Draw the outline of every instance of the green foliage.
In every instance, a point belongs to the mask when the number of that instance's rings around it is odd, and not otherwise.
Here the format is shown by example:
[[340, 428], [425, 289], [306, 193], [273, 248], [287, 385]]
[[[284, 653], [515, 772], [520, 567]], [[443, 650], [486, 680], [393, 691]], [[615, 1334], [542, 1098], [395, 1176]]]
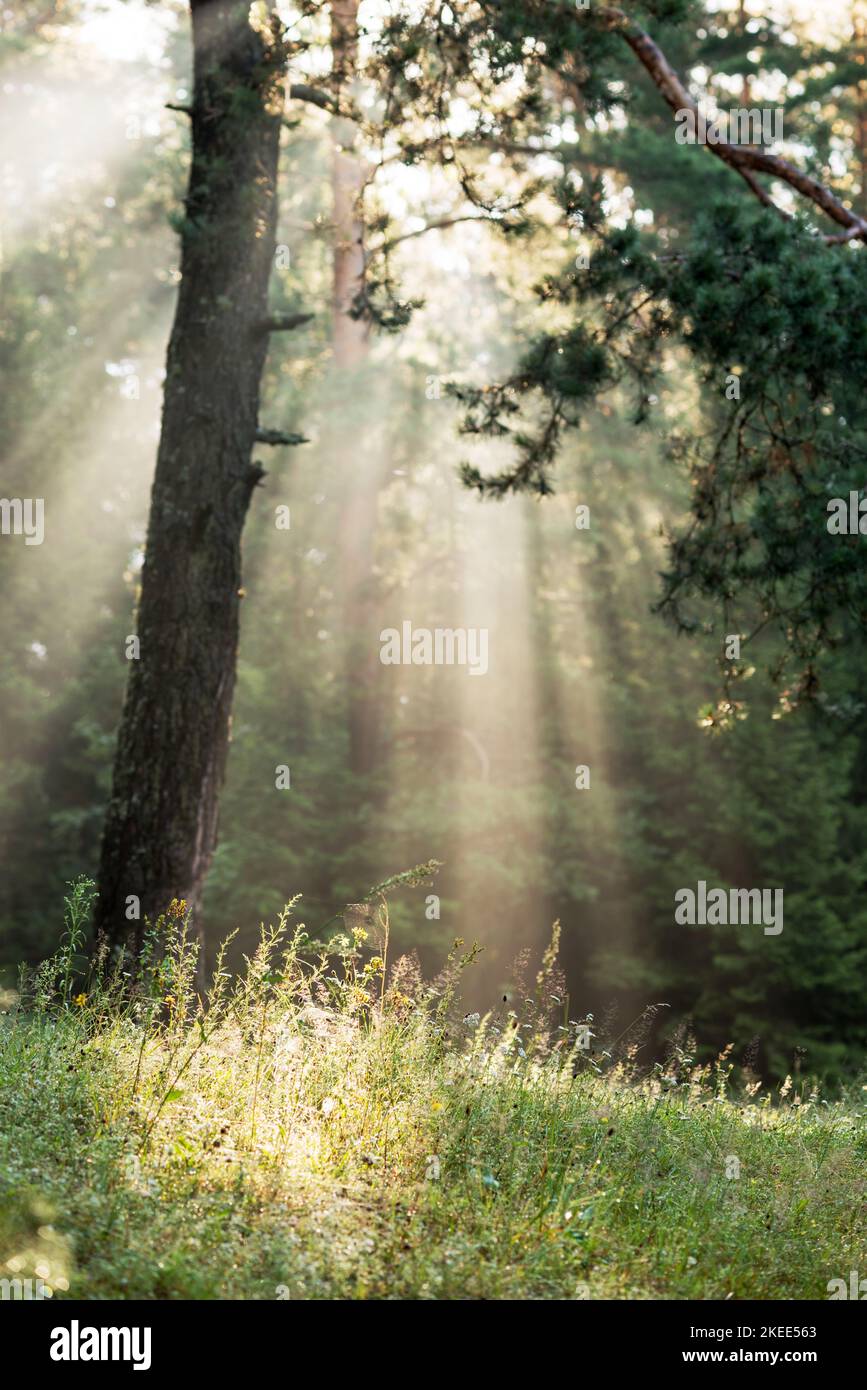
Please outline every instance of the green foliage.
[[[773, 1094], [735, 1073], [727, 1054], [698, 1067], [683, 1046], [642, 1082], [634, 1075], [635, 1031], [591, 1054], [580, 1049], [577, 1024], [555, 1026], [562, 1007], [552, 988], [553, 945], [533, 999], [481, 1017], [460, 1018], [455, 989], [473, 953], [456, 954], [440, 981], [426, 985], [406, 960], [384, 981], [381, 962], [357, 951], [306, 962], [304, 928], [289, 929], [287, 908], [234, 982], [220, 963], [204, 1003], [193, 987], [192, 956], [178, 915], [132, 986], [118, 973], [74, 997], [26, 992], [0, 1019], [0, 1262], [11, 1275], [42, 1277], [56, 1299], [206, 1299], [825, 1298], [829, 1279], [845, 1275], [864, 1247], [864, 1110], [861, 1095], [829, 1106], [812, 1086], [785, 1081]], [[61, 958], [43, 969], [42, 978], [62, 977]], [[72, 893], [72, 927], [85, 889]]]
[[[826, 500], [860, 487], [864, 453], [862, 409], [864, 260], [859, 248], [820, 243], [813, 205], [788, 222], [771, 213], [703, 151], [675, 144], [670, 111], [631, 51], [638, 26], [649, 23], [685, 78], [703, 61], [711, 67], [711, 91], [721, 101], [727, 89], [716, 80], [737, 70], [749, 81], [780, 70], [792, 81], [795, 123], [808, 124], [817, 153], [823, 146], [820, 130], [842, 114], [852, 123], [859, 107], [851, 94], [833, 111], [828, 86], [803, 104], [804, 83], [817, 64], [812, 44], [793, 62], [791, 31], [778, 24], [709, 13], [700, 5], [642, 6], [634, 13], [548, 5], [457, 5], [442, 43], [435, 47], [429, 79], [406, 97], [422, 120], [439, 89], [434, 77], [442, 67], [472, 102], [484, 139], [526, 152], [528, 131], [538, 143], [580, 109], [592, 146], [589, 158], [569, 144], [563, 157], [565, 176], [549, 186], [572, 230], [580, 229], [593, 245], [591, 268], [547, 277], [537, 289], [540, 301], [571, 307], [578, 321], [538, 336], [515, 370], [500, 385], [454, 389], [467, 408], [464, 432], [513, 443], [513, 464], [488, 476], [468, 461], [461, 468], [463, 481], [483, 496], [501, 498], [511, 491], [548, 495], [565, 430], [580, 426], [589, 404], [620, 381], [633, 383], [637, 423], [653, 421], [668, 372], [691, 370], [704, 393], [697, 429], [668, 435], [674, 458], [693, 477], [692, 519], [672, 534], [662, 605], [684, 632], [695, 628], [690, 599], [709, 601], [724, 615], [726, 630], [762, 631], [773, 624], [797, 669], [789, 685], [813, 699], [830, 649], [842, 639], [864, 640], [864, 560], [857, 538], [845, 546], [824, 529]], [[595, 162], [644, 182], [656, 225], [650, 233], [605, 219], [598, 182], [585, 182], [582, 164]], [[543, 101], [544, 74], [570, 74], [578, 100]], [[496, 100], [517, 70], [540, 99], [534, 104]], [[839, 85], [857, 71], [843, 53], [825, 54]], [[737, 408], [724, 409], [723, 390], [733, 367], [742, 391]], [[613, 134], [596, 135], [594, 115], [627, 115]], [[708, 212], [692, 217], [701, 183], [715, 194]], [[468, 174], [461, 187], [481, 207], [492, 206]], [[439, 34], [436, 16], [426, 12], [419, 22]]]

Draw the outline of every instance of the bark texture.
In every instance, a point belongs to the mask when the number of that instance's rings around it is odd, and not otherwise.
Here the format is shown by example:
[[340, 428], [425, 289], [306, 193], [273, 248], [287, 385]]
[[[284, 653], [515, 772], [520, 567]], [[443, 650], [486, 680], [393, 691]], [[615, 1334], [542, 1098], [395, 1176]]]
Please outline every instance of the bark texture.
[[[263, 471], [250, 459], [257, 431], [260, 379], [267, 348], [267, 291], [275, 249], [277, 165], [284, 92], [285, 59], [277, 21], [267, 33], [252, 27], [244, 0], [191, 0], [194, 58], [191, 166], [182, 235], [181, 284], [168, 351], [162, 425], [151, 503], [137, 626], [142, 651], [131, 668], [117, 746], [113, 786], [102, 842], [97, 927], [107, 938], [140, 944], [144, 915], [155, 917], [174, 898], [185, 898], [196, 911], [216, 841], [218, 802], [227, 756], [241, 604], [241, 535], [252, 492]], [[140, 918], [128, 920], [127, 899], [138, 898]]]
[[[331, 123], [334, 146], [332, 169], [333, 224], [335, 240], [333, 258], [333, 345], [335, 366], [339, 369], [355, 367], [365, 359], [368, 341], [368, 325], [360, 319], [353, 319], [349, 312], [360, 289], [364, 271], [363, 229], [361, 225], [359, 203], [366, 173], [364, 161], [352, 150], [358, 135], [351, 120], [338, 116]], [[358, 0], [331, 0], [331, 33], [335, 98], [338, 104], [357, 76], [358, 52]]]
[[[349, 314], [364, 277], [364, 233], [360, 204], [368, 168], [356, 150], [357, 130], [351, 121], [338, 116], [331, 123], [334, 144], [332, 174], [334, 244], [332, 268], [332, 345], [336, 384], [358, 413], [358, 437], [349, 453], [345, 436], [333, 444], [343, 466], [339, 531], [342, 572], [342, 610], [350, 769], [364, 776], [375, 768], [379, 751], [378, 648], [376, 637], [377, 585], [373, 571], [380, 491], [388, 472], [387, 451], [382, 450], [380, 421], [371, 418], [364, 369], [369, 357], [369, 324]], [[331, 10], [333, 84], [338, 108], [358, 75], [358, 0], [333, 0]]]

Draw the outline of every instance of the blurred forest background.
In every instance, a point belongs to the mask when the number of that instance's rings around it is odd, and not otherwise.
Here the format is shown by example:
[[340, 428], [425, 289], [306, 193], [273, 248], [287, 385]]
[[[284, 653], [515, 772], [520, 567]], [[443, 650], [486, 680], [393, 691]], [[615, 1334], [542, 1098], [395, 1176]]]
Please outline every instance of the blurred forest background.
[[[204, 913], [210, 945], [238, 926], [242, 948], [294, 893], [312, 931], [387, 876], [433, 857], [444, 864], [435, 880], [392, 904], [394, 950], [418, 950], [426, 974], [435, 972], [456, 935], [483, 944], [472, 1006], [493, 1005], [523, 951], [539, 954], [559, 917], [569, 1015], [616, 1013], [624, 1028], [648, 1002], [666, 1003], [665, 1028], [691, 1027], [704, 1054], [729, 1043], [780, 1076], [799, 1065], [835, 1078], [861, 1064], [867, 1039], [863, 976], [867, 959], [867, 747], [858, 652], [836, 652], [821, 703], [792, 712], [759, 663], [744, 692], [748, 715], [720, 734], [702, 718], [719, 694], [719, 632], [680, 637], [651, 611], [664, 561], [664, 529], [684, 515], [688, 484], [664, 451], [664, 435], [702, 410], [702, 386], [672, 353], [648, 426], [636, 429], [615, 393], [565, 445], [555, 497], [479, 501], [456, 475], [462, 459], [494, 468], [506, 451], [463, 438], [447, 380], [479, 384], [507, 373], [547, 314], [533, 287], [579, 249], [555, 223], [516, 241], [469, 221], [418, 235], [427, 223], [463, 213], [440, 170], [396, 163], [376, 185], [392, 227], [406, 238], [395, 255], [404, 294], [425, 301], [399, 335], [371, 334], [332, 312], [333, 279], [342, 249], [334, 213], [340, 158], [330, 115], [306, 106], [285, 134], [274, 300], [315, 317], [271, 349], [264, 383], [263, 420], [310, 442], [268, 451], [245, 534], [245, 599], [229, 768]], [[2, 786], [0, 790], [0, 961], [8, 970], [55, 947], [65, 882], [95, 868], [122, 697], [158, 431], [165, 350], [179, 274], [173, 217], [182, 201], [188, 149], [187, 119], [165, 103], [184, 104], [189, 80], [189, 31], [181, 4], [20, 2], [3, 10], [0, 233], [2, 494], [46, 498], [45, 545], [0, 542]], [[704, 86], [726, 107], [746, 94], [756, 69], [773, 71], [788, 141], [867, 213], [867, 95], [860, 5], [826, 0], [818, 20], [806, 6], [785, 5], [785, 40], [766, 39], [753, 4], [709, 5], [706, 26], [666, 38], [672, 61], [699, 54]], [[701, 151], [675, 149], [668, 111], [650, 87], [622, 127], [573, 113], [582, 162], [605, 177], [609, 217], [640, 214], [680, 235], [712, 192], [739, 182]], [[754, 927], [688, 931], [674, 924], [674, 891], [696, 883], [785, 888], [785, 931], [772, 939]], [[463, 668], [381, 666], [379, 632], [408, 618], [416, 625], [489, 628], [489, 673], [475, 679]], [[577, 765], [590, 765], [591, 789], [575, 789]], [[291, 790], [275, 788], [277, 765], [291, 767]], [[577, 505], [590, 506], [590, 529], [575, 529]], [[277, 506], [291, 507], [291, 529], [274, 525]], [[428, 894], [440, 896], [439, 917], [425, 913]]]

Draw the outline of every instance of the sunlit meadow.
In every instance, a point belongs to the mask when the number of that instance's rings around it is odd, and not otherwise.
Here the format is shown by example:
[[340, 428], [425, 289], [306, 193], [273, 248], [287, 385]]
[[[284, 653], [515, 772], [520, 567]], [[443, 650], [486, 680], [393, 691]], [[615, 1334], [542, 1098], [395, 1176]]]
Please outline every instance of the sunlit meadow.
[[619, 1039], [602, 1040], [592, 1019], [571, 1020], [557, 991], [556, 937], [539, 970], [485, 1016], [461, 1014], [460, 988], [476, 950], [457, 941], [438, 979], [424, 983], [412, 958], [388, 961], [388, 895], [422, 883], [432, 866], [422, 866], [378, 890], [346, 916], [347, 930], [325, 947], [309, 940], [291, 908], [262, 933], [259, 949], [234, 979], [219, 964], [205, 997], [196, 990], [195, 948], [188, 942], [184, 905], [177, 902], [152, 934], [134, 978], [119, 964], [85, 980], [77, 954], [90, 888], [79, 882], [67, 902], [67, 932], [59, 954], [25, 979], [0, 1020], [0, 1168], [3, 1191], [0, 1260], [9, 1277], [42, 1278], [54, 1298], [559, 1299], [823, 1298], [828, 1281], [847, 1272], [863, 1246], [864, 1136], [855, 1102], [826, 1103], [811, 1085], [787, 1080], [772, 1095], [722, 1055], [712, 1066], [696, 1066], [682, 1046], [641, 1080], [636, 1069], [646, 1017]]

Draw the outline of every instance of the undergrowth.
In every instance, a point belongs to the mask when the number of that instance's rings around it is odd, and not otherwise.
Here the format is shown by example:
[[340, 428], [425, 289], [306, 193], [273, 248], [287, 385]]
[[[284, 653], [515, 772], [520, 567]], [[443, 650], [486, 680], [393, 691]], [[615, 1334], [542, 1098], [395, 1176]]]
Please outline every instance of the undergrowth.
[[438, 979], [425, 983], [413, 957], [389, 961], [387, 892], [428, 872], [423, 866], [374, 890], [365, 909], [327, 942], [312, 942], [288, 905], [238, 975], [229, 973], [222, 951], [206, 996], [196, 990], [196, 954], [184, 903], [175, 903], [147, 935], [141, 960], [82, 960], [92, 886], [79, 880], [67, 900], [66, 934], [58, 954], [26, 977], [0, 1020], [0, 1276], [41, 1278], [54, 1298], [551, 1299], [824, 1299], [828, 1281], [867, 1266], [865, 1245], [864, 1092], [830, 1104], [811, 1083], [786, 1080], [772, 1094], [734, 1069], [727, 1051], [711, 1066], [696, 1066], [685, 1047], [675, 1048], [667, 1065], [641, 1075], [635, 1057], [641, 1030], [603, 1047], [591, 1019], [569, 1020], [558, 987], [555, 939], [534, 982], [485, 1017], [460, 1015], [460, 981], [477, 951], [457, 940]]

